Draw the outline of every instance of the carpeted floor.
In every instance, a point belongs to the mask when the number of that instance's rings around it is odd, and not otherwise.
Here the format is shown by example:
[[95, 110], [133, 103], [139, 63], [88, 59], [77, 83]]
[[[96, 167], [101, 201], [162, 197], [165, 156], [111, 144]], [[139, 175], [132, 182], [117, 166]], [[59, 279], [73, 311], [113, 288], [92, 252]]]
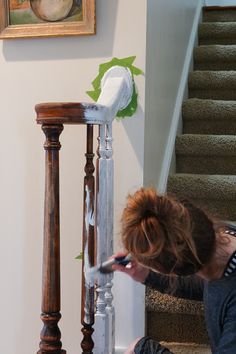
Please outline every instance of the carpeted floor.
[[[236, 221], [236, 103], [236, 8], [203, 8], [203, 22], [199, 27], [199, 44], [194, 50], [194, 71], [189, 74], [189, 99], [183, 102], [182, 116], [183, 122], [183, 133], [176, 138], [176, 173], [170, 176], [168, 180], [168, 191], [192, 200], [197, 204], [205, 208], [211, 213], [225, 220]], [[164, 340], [169, 343], [165, 344], [176, 354], [207, 354], [211, 351], [207, 345], [208, 338], [205, 327], [202, 304], [194, 302], [179, 300], [174, 300], [170, 297], [161, 295], [155, 291], [148, 289], [146, 295], [147, 323], [147, 333], [158, 340]]]

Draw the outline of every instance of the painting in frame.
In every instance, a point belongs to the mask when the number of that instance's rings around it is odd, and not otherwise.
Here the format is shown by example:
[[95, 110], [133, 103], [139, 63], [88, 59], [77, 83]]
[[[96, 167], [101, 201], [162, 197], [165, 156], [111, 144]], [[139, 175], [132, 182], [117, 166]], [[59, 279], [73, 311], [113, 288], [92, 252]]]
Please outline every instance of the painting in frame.
[[40, 37], [56, 37], [67, 36], [90, 35], [95, 34], [96, 30], [95, 11], [95, 0], [13, 0], [0, 0], [0, 38], [3, 39], [29, 38]]

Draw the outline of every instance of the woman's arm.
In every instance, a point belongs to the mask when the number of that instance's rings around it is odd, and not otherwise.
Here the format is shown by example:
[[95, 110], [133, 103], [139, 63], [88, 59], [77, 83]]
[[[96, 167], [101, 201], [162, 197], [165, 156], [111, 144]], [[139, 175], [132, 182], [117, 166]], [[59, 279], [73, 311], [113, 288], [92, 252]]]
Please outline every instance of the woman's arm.
[[[193, 300], [197, 300], [202, 301], [203, 297], [203, 289], [204, 285], [203, 280], [196, 276], [187, 276], [183, 277], [177, 276], [170, 276], [155, 272], [144, 266], [133, 259], [127, 267], [117, 264], [113, 264], [113, 269], [120, 271], [127, 274], [134, 280], [140, 282], [157, 290], [161, 292], [181, 298]], [[119, 252], [114, 257], [123, 256], [127, 254]]]

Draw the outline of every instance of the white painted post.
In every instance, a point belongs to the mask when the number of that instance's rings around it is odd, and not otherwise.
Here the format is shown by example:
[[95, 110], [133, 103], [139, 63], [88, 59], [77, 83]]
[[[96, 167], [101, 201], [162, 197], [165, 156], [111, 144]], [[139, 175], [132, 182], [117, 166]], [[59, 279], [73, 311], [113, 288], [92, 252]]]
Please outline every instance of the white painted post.
[[[102, 90], [97, 104], [107, 107], [106, 117], [104, 117], [104, 124], [99, 126], [97, 173], [97, 200], [96, 204], [97, 226], [97, 265], [108, 259], [113, 253], [113, 228], [114, 178], [114, 168], [112, 144], [112, 123], [118, 111], [126, 107], [129, 103], [132, 97], [133, 89], [133, 82], [131, 74], [127, 68], [121, 67], [113, 67], [105, 73], [102, 83]], [[115, 313], [113, 304], [112, 285], [113, 274], [106, 275], [99, 273], [97, 279], [96, 288], [97, 298], [93, 339], [95, 344], [94, 351], [95, 354], [114, 354], [115, 348]]]

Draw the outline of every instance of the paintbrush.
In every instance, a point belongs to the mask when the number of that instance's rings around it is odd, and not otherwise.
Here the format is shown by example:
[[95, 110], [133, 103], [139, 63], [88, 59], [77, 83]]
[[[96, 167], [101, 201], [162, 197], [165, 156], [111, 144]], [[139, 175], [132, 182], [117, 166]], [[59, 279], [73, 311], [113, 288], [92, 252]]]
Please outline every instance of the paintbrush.
[[112, 258], [105, 261], [94, 267], [92, 267], [87, 271], [91, 274], [89, 275], [94, 275], [99, 272], [103, 273], [104, 274], [110, 273], [114, 271], [112, 268], [112, 265], [117, 264], [124, 266], [126, 266], [131, 260], [131, 254], [127, 254], [129, 255], [118, 257]]

